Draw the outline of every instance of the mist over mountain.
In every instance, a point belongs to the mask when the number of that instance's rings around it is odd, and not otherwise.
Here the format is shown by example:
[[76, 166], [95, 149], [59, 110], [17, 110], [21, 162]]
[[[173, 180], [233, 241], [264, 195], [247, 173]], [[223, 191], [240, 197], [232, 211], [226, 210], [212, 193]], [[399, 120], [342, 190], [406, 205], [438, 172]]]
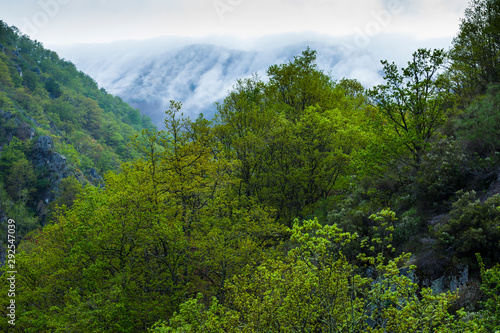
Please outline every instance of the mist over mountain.
[[[381, 82], [380, 59], [390, 59], [400, 63], [407, 60], [412, 51], [421, 46], [417, 41], [411, 41], [405, 36], [377, 36], [361, 47], [353, 39], [335, 40], [317, 37], [307, 41], [307, 36], [299, 36], [302, 41], [296, 36], [274, 36], [243, 44], [221, 38], [217, 39], [201, 39], [175, 38], [144, 41], [126, 41], [109, 44], [76, 46], [58, 51], [64, 56], [76, 64], [79, 69], [87, 73], [109, 92], [120, 97], [149, 116], [159, 128], [163, 128], [164, 111], [168, 108], [170, 100], [182, 101], [184, 115], [195, 118], [201, 113], [207, 118], [211, 118], [216, 110], [214, 103], [223, 99], [237, 80], [257, 74], [266, 81], [266, 70], [270, 65], [288, 62], [308, 47], [317, 51], [317, 62], [320, 69], [338, 79], [345, 77], [357, 79], [366, 87], [370, 87]], [[427, 47], [447, 45], [447, 40], [427, 41]], [[400, 45], [396, 52], [392, 46]]]
[[[393, 1], [383, 0], [328, 1], [324, 0], [263, 1], [207, 0], [83, 1], [41, 0], [26, 9], [29, 1], [12, 1], [0, 8], [3, 17], [5, 7], [47, 36], [61, 44], [45, 46], [24, 31], [0, 19], [0, 231], [0, 319], [0, 332], [99, 332], [106, 333], [343, 331], [347, 327], [353, 332], [500, 332], [500, 35], [500, 0], [471, 0], [452, 41], [448, 30], [462, 0]], [[214, 31], [230, 32], [233, 36], [185, 37], [177, 35], [206, 36]], [[301, 31], [307, 28], [316, 31], [268, 35], [273, 31]], [[68, 45], [62, 34], [81, 44]], [[104, 41], [109, 44], [82, 44], [86, 41]], [[147, 40], [151, 36], [176, 35]]]

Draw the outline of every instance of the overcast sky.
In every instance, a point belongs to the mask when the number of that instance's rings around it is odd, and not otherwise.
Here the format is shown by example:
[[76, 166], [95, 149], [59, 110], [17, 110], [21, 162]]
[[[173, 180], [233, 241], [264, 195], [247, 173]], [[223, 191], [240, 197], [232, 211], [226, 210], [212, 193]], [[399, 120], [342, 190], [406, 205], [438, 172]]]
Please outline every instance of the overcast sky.
[[247, 0], [0, 0], [0, 19], [19, 28], [23, 32], [50, 48], [63, 44], [95, 43], [134, 39], [146, 39], [163, 36], [180, 36], [203, 37], [213, 35], [235, 36], [239, 38], [249, 38], [289, 32], [307, 32], [335, 36], [354, 36], [358, 44], [375, 35], [389, 33], [407, 34], [421, 39], [451, 37], [457, 33], [460, 20], [469, 0]]

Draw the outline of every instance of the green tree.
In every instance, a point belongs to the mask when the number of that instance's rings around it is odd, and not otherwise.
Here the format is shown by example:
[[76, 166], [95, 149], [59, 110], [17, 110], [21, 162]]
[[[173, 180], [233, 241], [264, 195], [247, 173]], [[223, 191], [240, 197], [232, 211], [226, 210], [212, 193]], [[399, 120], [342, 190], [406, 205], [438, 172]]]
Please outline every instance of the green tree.
[[484, 98], [478, 100], [474, 102], [462, 113], [454, 120], [457, 128], [456, 133], [457, 138], [465, 147], [468, 151], [470, 155], [478, 154], [481, 158], [494, 157], [495, 153], [500, 151], [500, 138], [497, 136], [500, 131], [500, 85], [490, 85]]
[[238, 81], [234, 88], [224, 100], [222, 104], [217, 104], [217, 112], [215, 116], [215, 134], [218, 140], [240, 163], [237, 169], [240, 181], [237, 185], [237, 190], [238, 195], [252, 196], [260, 190], [259, 184], [255, 182], [255, 178], [260, 178], [265, 171], [265, 153], [272, 128], [277, 119], [277, 115], [269, 108], [265, 92], [265, 84], [255, 75], [253, 78]]
[[115, 146], [121, 143], [124, 139], [122, 135], [120, 134], [120, 130], [119, 125], [115, 122], [107, 122], [102, 125], [103, 129], [103, 136], [106, 143], [106, 144], [110, 145]]
[[52, 99], [56, 99], [60, 97], [61, 96], [63, 92], [60, 86], [55, 80], [54, 78], [50, 77], [45, 83], [45, 88], [49, 93]]
[[0, 160], [1, 174], [4, 178], [8, 176], [10, 172], [9, 171], [13, 164], [18, 161], [22, 159], [26, 159], [24, 143], [16, 137], [13, 137], [9, 144], [3, 147], [2, 152], [0, 156]]
[[[200, 306], [201, 298], [189, 300], [180, 307], [180, 311], [167, 323], [156, 323], [153, 332], [307, 332], [446, 332], [464, 329], [465, 325], [447, 312], [455, 296], [449, 293], [434, 295], [430, 289], [420, 289], [403, 271], [409, 255], [404, 254], [390, 261], [381, 253], [371, 256], [360, 255], [359, 259], [369, 267], [374, 276], [362, 276], [363, 268], [355, 266], [347, 261], [343, 251], [351, 243], [357, 241], [357, 235], [343, 232], [335, 225], [322, 227], [317, 220], [308, 220], [302, 224], [296, 223], [290, 231], [293, 246], [284, 259], [266, 261], [256, 269], [250, 267], [242, 274], [235, 276], [228, 285], [229, 294], [226, 304], [221, 304], [215, 299], [209, 307]], [[394, 214], [388, 210], [380, 212], [378, 218], [390, 218]]]
[[3, 87], [9, 87], [13, 86], [13, 84], [10, 73], [8, 65], [6, 64], [7, 60], [7, 57], [2, 53], [0, 53], [0, 85], [1, 83]]
[[500, 264], [497, 263], [494, 267], [487, 269], [480, 254], [475, 254], [479, 263], [481, 274], [482, 283], [481, 285], [481, 289], [487, 297], [483, 304], [484, 308], [479, 318], [475, 318], [471, 323], [471, 328], [475, 329], [475, 332], [483, 330], [490, 332], [497, 332], [500, 328]]
[[300, 56], [295, 56], [294, 61], [286, 64], [276, 65], [271, 66], [267, 71], [269, 79], [269, 83], [266, 89], [271, 100], [286, 115], [288, 119], [295, 120], [308, 106], [318, 106], [321, 108], [332, 108], [336, 96], [333, 89], [334, 83], [332, 79], [322, 71], [318, 69], [316, 62], [316, 51], [312, 50], [308, 47]]
[[7, 176], [6, 181], [7, 191], [11, 197], [15, 200], [20, 200], [26, 203], [30, 198], [30, 197], [35, 191], [35, 184], [36, 176], [33, 167], [29, 161], [25, 158], [21, 158], [12, 164], [9, 175]]
[[37, 85], [37, 79], [35, 73], [31, 70], [27, 69], [29, 70], [24, 71], [23, 74], [23, 85], [27, 87], [31, 92], [35, 92]]
[[396, 65], [385, 60], [383, 61], [386, 84], [377, 86], [370, 91], [370, 95], [378, 106], [383, 117], [382, 123], [392, 131], [391, 140], [396, 139], [391, 148], [397, 156], [399, 151], [402, 147], [410, 156], [404, 163], [417, 171], [432, 136], [439, 127], [446, 120], [447, 110], [447, 103], [450, 96], [446, 89], [446, 79], [440, 74], [447, 56], [443, 50], [434, 50], [420, 49], [413, 53], [413, 57], [406, 67], [402, 69], [400, 73]]
[[453, 41], [453, 46], [449, 56], [452, 60], [451, 73], [454, 78], [455, 84], [454, 89], [464, 98], [467, 104], [475, 95], [485, 93], [488, 84], [500, 82], [500, 0], [472, 0], [465, 12], [465, 16], [462, 20], [460, 26], [460, 31]]
[[268, 71], [269, 83], [264, 83], [257, 77], [240, 81], [219, 106], [215, 126], [216, 136], [229, 154], [237, 160], [236, 176], [240, 180], [234, 190], [238, 195], [255, 198], [259, 202], [275, 209], [279, 221], [290, 226], [295, 217], [309, 214], [316, 203], [326, 198], [352, 170], [354, 156], [369, 143], [368, 134], [367, 103], [362, 86], [353, 81], [343, 80], [337, 86], [331, 78], [318, 69], [316, 63], [316, 52], [308, 49], [290, 63], [271, 66]]
[[56, 207], [71, 207], [79, 194], [82, 192], [83, 188], [81, 183], [73, 176], [62, 179], [58, 188], [58, 192], [56, 195], [56, 199], [50, 203], [49, 208], [48, 220], [51, 220], [52, 214], [56, 211]]
[[[0, 182], [0, 210], [4, 212], [5, 216], [17, 222], [16, 227], [16, 245], [27, 236], [26, 235], [36, 228], [40, 226], [38, 217], [34, 215], [27, 206], [27, 202], [20, 200], [15, 201], [7, 192], [3, 183]], [[7, 223], [8, 225], [8, 219], [4, 219], [0, 225], [4, 235], [8, 234]], [[0, 242], [5, 250], [9, 244], [8, 241], [8, 237], [4, 237]]]

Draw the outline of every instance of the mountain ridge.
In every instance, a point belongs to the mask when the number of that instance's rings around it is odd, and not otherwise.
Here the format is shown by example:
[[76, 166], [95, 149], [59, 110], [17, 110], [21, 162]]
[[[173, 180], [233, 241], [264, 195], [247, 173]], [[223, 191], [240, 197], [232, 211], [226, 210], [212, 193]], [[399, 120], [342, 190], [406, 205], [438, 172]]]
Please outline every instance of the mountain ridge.
[[[112, 93], [120, 96], [134, 107], [139, 108], [142, 112], [150, 117], [157, 126], [162, 127], [163, 112], [168, 106], [170, 100], [182, 101], [184, 105], [183, 110], [188, 116], [195, 117], [202, 113], [210, 119], [215, 112], [214, 102], [221, 101], [238, 79], [249, 77], [254, 74], [265, 76], [265, 70], [274, 63], [285, 62], [290, 60], [308, 46], [320, 46], [316, 43], [303, 42], [280, 49], [267, 51], [258, 51], [231, 49], [216, 45], [203, 43], [188, 45], [171, 50], [159, 55], [150, 56], [138, 63], [139, 56], [135, 56], [134, 67], [129, 69], [126, 60], [124, 63], [109, 61], [82, 62], [82, 67], [94, 77], [103, 86]], [[337, 48], [332, 47], [327, 51], [334, 54], [339, 52]]]
[[[183, 113], [195, 119], [202, 112], [206, 118], [211, 118], [215, 112], [214, 102], [220, 102], [238, 80], [256, 74], [265, 79], [267, 68], [271, 65], [290, 61], [308, 47], [318, 51], [317, 66], [335, 79], [348, 78], [355, 78], [365, 86], [370, 87], [382, 82], [380, 60], [388, 58], [395, 59], [407, 59], [416, 45], [431, 47], [449, 44], [450, 40], [437, 39], [424, 42], [412, 39], [402, 35], [387, 35], [373, 36], [367, 47], [357, 47], [353, 37], [335, 38], [325, 36], [302, 34], [285, 34], [287, 35], [267, 36], [255, 40], [237, 43], [228, 37], [222, 36], [196, 39], [179, 37], [138, 41], [121, 41], [108, 44], [76, 45], [60, 49], [59, 52], [91, 76], [103, 87], [111, 93], [118, 96], [150, 117], [158, 128], [163, 128], [164, 111], [168, 108], [170, 100], [183, 102]], [[396, 43], [403, 46], [396, 51], [388, 46]]]

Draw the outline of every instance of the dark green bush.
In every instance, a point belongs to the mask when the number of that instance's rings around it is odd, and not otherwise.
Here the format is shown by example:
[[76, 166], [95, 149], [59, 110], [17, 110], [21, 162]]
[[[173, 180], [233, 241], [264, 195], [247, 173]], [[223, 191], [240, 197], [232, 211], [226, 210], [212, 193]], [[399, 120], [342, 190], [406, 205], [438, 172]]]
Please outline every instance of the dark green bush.
[[448, 221], [437, 230], [437, 234], [440, 244], [452, 252], [455, 258], [460, 258], [471, 264], [476, 263], [475, 254], [479, 252], [487, 263], [500, 262], [500, 195], [498, 194], [489, 198], [483, 202], [478, 199], [475, 191], [465, 192], [461, 191], [457, 193], [460, 197], [453, 205]]
[[424, 156], [417, 175], [416, 182], [416, 192], [419, 204], [425, 208], [434, 210], [438, 209], [447, 208], [442, 203], [447, 200], [459, 190], [466, 188], [471, 177], [468, 157], [457, 143], [456, 141], [448, 138], [444, 138], [433, 143], [428, 152]]
[[500, 133], [500, 85], [490, 85], [487, 93], [484, 97], [479, 99], [468, 108], [456, 121], [457, 129], [457, 139], [463, 142], [470, 155], [476, 154], [480, 157], [484, 158], [493, 156], [496, 152], [500, 152], [500, 136], [497, 134]]

